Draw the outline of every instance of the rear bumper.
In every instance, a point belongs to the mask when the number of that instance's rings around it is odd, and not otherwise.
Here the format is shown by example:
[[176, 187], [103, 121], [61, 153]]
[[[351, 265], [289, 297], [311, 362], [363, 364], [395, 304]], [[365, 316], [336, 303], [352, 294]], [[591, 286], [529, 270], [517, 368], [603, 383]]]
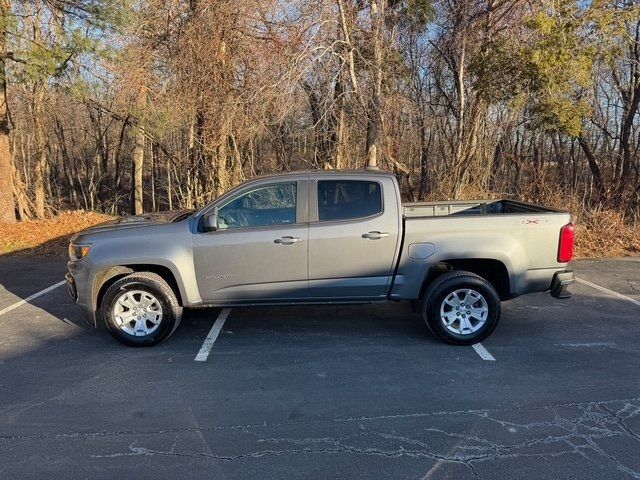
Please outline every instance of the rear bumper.
[[571, 297], [571, 293], [567, 289], [567, 287], [575, 282], [574, 272], [570, 270], [560, 272], [556, 272], [553, 277], [550, 292], [553, 297], [559, 299], [565, 299]]

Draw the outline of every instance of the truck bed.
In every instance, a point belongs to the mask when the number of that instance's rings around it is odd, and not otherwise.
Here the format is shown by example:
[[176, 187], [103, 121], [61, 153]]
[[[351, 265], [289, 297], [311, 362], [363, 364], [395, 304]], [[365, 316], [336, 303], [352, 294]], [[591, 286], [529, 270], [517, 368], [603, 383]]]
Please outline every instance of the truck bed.
[[402, 204], [402, 210], [404, 218], [415, 218], [449, 216], [476, 216], [489, 215], [512, 214], [551, 213], [556, 213], [560, 212], [559, 210], [537, 205], [512, 200], [502, 199], [497, 200], [478, 200], [456, 201], [420, 202], [411, 202]]
[[570, 214], [559, 210], [512, 200], [487, 200], [423, 202], [402, 204], [404, 231], [403, 244], [392, 296], [396, 295], [400, 298], [411, 298], [415, 291], [407, 292], [415, 281], [407, 280], [426, 274], [426, 268], [438, 262], [450, 263], [454, 261], [462, 262], [466, 259], [487, 259], [499, 262], [508, 273], [510, 283], [508, 292], [513, 296], [533, 292], [549, 290], [554, 273], [566, 270], [566, 265], [558, 261], [558, 247], [561, 228], [570, 222]]

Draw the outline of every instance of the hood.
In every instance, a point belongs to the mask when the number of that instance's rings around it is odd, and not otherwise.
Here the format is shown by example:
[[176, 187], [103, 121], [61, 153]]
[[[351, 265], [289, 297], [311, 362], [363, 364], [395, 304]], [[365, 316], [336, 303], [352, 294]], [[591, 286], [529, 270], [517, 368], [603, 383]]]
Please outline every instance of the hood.
[[178, 210], [138, 215], [118, 218], [86, 229], [76, 234], [72, 240], [83, 235], [115, 231], [120, 230], [172, 223], [177, 220], [186, 218], [193, 210], [183, 209], [185, 210]]

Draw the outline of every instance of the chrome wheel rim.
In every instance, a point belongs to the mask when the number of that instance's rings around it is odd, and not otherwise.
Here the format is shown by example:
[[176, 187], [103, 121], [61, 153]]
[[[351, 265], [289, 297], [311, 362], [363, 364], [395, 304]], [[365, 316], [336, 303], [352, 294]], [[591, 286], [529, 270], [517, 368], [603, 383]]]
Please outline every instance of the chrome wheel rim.
[[440, 312], [441, 321], [447, 330], [459, 335], [469, 335], [474, 333], [480, 329], [486, 322], [489, 311], [488, 304], [483, 295], [472, 289], [459, 289], [452, 292], [445, 297], [441, 305]]
[[130, 335], [135, 336], [143, 336], [148, 335], [157, 330], [161, 323], [163, 314], [160, 302], [155, 296], [148, 292], [140, 290], [130, 290], [122, 293], [115, 300], [113, 310], [113, 315], [116, 324], [121, 330]]

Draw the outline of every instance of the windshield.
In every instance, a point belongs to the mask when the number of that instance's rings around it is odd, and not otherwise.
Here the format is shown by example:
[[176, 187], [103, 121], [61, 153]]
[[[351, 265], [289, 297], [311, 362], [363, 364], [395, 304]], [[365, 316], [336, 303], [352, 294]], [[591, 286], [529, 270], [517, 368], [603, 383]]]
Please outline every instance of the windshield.
[[191, 210], [186, 211], [183, 213], [176, 216], [172, 221], [172, 223], [173, 223], [184, 220], [184, 219], [195, 214], [195, 210], [193, 209], [189, 209]]

